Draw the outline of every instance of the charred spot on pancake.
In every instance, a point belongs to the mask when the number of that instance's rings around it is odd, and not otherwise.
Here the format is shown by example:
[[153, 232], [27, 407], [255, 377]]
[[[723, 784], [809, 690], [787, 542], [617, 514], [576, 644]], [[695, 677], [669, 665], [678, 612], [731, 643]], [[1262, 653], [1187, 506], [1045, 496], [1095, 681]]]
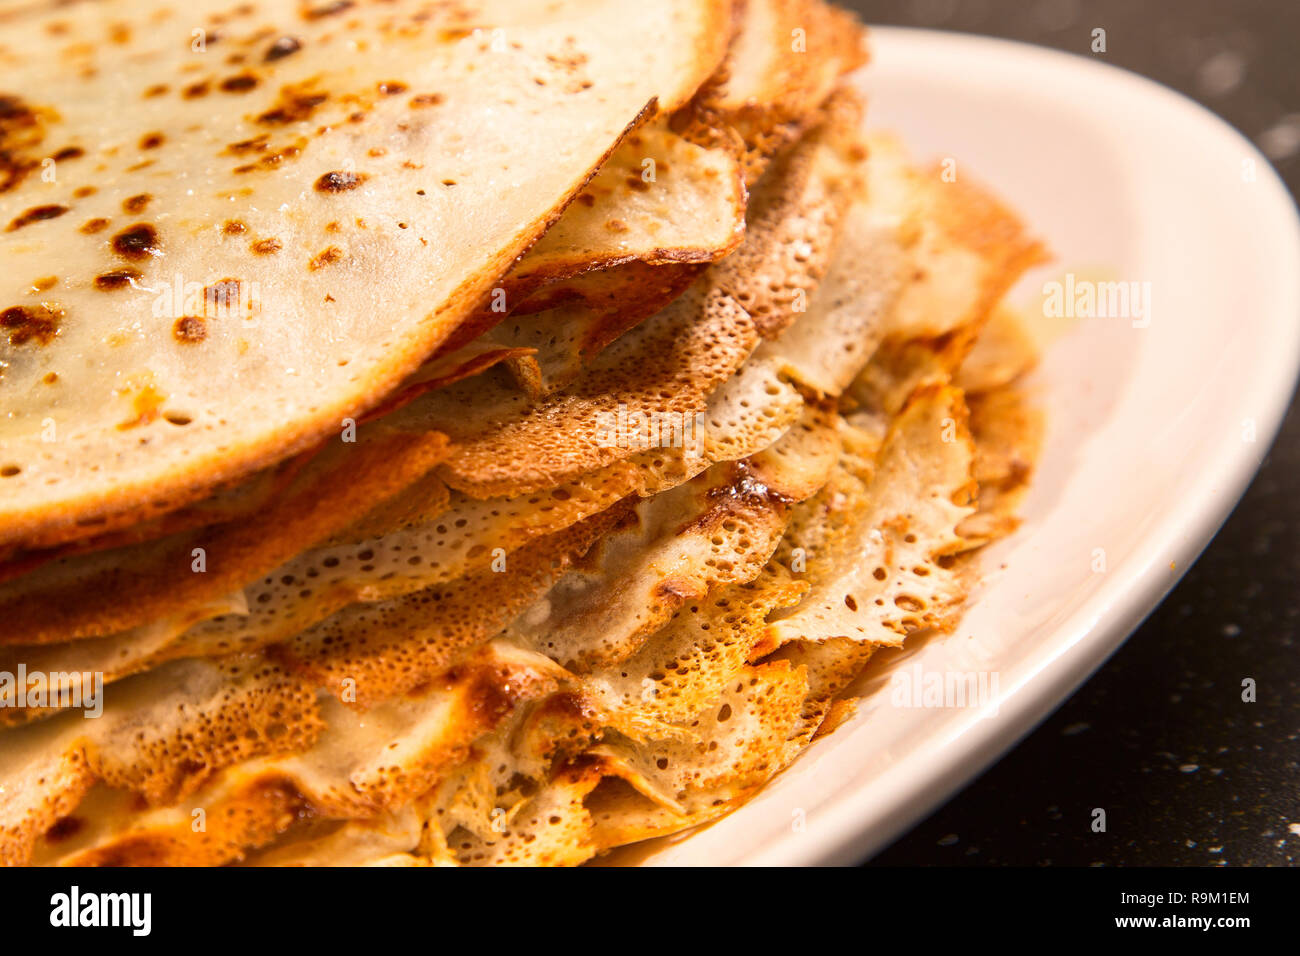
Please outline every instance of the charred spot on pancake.
[[304, 19], [311, 20], [316, 20], [341, 13], [346, 11], [354, 6], [353, 0], [329, 0], [331, 1], [307, 9], [303, 14]]
[[36, 222], [56, 218], [69, 211], [69, 207], [56, 204], [47, 204], [30, 208], [12, 220], [6, 228], [5, 232], [11, 232]]
[[261, 125], [283, 125], [308, 119], [318, 107], [328, 99], [328, 93], [312, 92], [287, 87], [282, 90], [276, 105], [259, 115], [255, 120]]
[[309, 263], [309, 269], [313, 271], [320, 269], [324, 266], [336, 262], [343, 257], [343, 252], [337, 246], [330, 246], [323, 250], [311, 259]]
[[427, 94], [418, 94], [409, 100], [409, 105], [413, 108], [422, 108], [436, 106], [444, 102], [445, 97], [439, 93], [431, 93]]
[[51, 385], [57, 383], [59, 379], [57, 372], [48, 372], [42, 379], [43, 384]]
[[277, 38], [268, 49], [264, 56], [265, 62], [271, 62], [281, 59], [299, 51], [303, 44], [297, 39], [288, 35]]
[[60, 321], [66, 313], [62, 309], [42, 303], [36, 306], [16, 306], [0, 311], [0, 329], [7, 331], [9, 344], [16, 347], [33, 341], [40, 345], [48, 345], [58, 334]]
[[262, 134], [258, 136], [229, 144], [225, 151], [233, 155], [240, 155], [252, 152], [264, 151], [268, 147], [269, 139], [269, 134]]
[[84, 149], [78, 146], [69, 146], [58, 151], [51, 157], [57, 161], [64, 161], [79, 158], [85, 155]]
[[43, 292], [55, 286], [59, 281], [57, 276], [51, 275], [36, 279], [31, 288], [33, 292]]
[[342, 192], [356, 188], [362, 184], [367, 178], [365, 174], [348, 171], [332, 171], [322, 175], [316, 180], [314, 188], [319, 192], [328, 193]]
[[247, 227], [245, 223], [239, 220], [227, 220], [223, 227], [223, 232], [228, 235], [234, 235], [241, 234], [247, 231]]
[[128, 268], [124, 268], [100, 274], [94, 280], [95, 287], [101, 291], [115, 291], [129, 286], [141, 278], [141, 274], [136, 270]]
[[154, 256], [161, 255], [160, 241], [156, 230], [152, 225], [141, 223], [127, 228], [113, 237], [112, 245], [116, 253], [121, 257], [132, 260], [142, 260]]
[[251, 246], [252, 251], [258, 254], [265, 255], [274, 254], [283, 248], [281, 241], [275, 238], [269, 238], [255, 241]]
[[150, 194], [144, 193], [132, 196], [123, 201], [122, 206], [123, 210], [130, 214], [137, 214], [144, 210], [153, 197]]
[[194, 99], [204, 97], [210, 90], [211, 86], [210, 81], [204, 80], [193, 83], [183, 89], [182, 96], [186, 99]]
[[31, 109], [24, 104], [18, 97], [0, 93], [0, 120], [7, 122], [19, 122], [26, 123], [35, 121], [35, 117]]
[[94, 186], [87, 185], [76, 188], [73, 194], [75, 198], [85, 198], [96, 193], [98, 189]]
[[82, 819], [69, 815], [59, 819], [46, 831], [44, 839], [48, 842], [56, 843], [74, 836], [83, 829], [85, 823]]
[[14, 188], [39, 164], [34, 152], [44, 138], [45, 126], [42, 116], [38, 111], [30, 107], [19, 97], [8, 94], [0, 94], [0, 193]]
[[227, 78], [221, 81], [220, 86], [222, 91], [230, 93], [245, 93], [255, 88], [259, 82], [258, 78], [252, 74], [245, 72]]
[[282, 164], [284, 161], [297, 158], [301, 153], [306, 141], [300, 140], [296, 143], [288, 145], [274, 152], [261, 156], [253, 163], [244, 164], [235, 168], [234, 172], [241, 173], [251, 172], [259, 169], [273, 169]]
[[385, 81], [378, 84], [378, 90], [381, 94], [386, 96], [397, 95], [405, 92], [408, 88], [406, 84], [396, 81]]
[[179, 344], [196, 344], [203, 341], [207, 335], [206, 324], [204, 318], [192, 316], [184, 316], [174, 322], [172, 331], [173, 337]]
[[166, 94], [169, 90], [168, 84], [155, 84], [145, 90], [143, 96], [146, 98], [154, 98]]
[[144, 150], [159, 148], [165, 140], [164, 134], [158, 130], [147, 134], [142, 137], [139, 143], [139, 147]]
[[109, 219], [97, 217], [87, 220], [80, 228], [81, 232], [89, 235], [97, 233], [101, 231], [109, 225]]

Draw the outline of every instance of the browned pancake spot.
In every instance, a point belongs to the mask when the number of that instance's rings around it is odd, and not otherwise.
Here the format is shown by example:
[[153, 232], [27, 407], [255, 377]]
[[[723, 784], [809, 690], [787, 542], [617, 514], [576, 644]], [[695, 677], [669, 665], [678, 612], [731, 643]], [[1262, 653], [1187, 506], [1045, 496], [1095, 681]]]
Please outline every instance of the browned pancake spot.
[[14, 231], [35, 222], [56, 218], [69, 211], [69, 207], [56, 204], [48, 204], [33, 207], [27, 210], [11, 221], [6, 228], [7, 232]]
[[277, 105], [257, 116], [257, 122], [264, 125], [283, 125], [304, 120], [310, 117], [317, 107], [328, 99], [328, 94], [295, 89], [287, 86], [281, 93]]
[[339, 14], [353, 7], [353, 0], [331, 0], [331, 1], [308, 9], [302, 13], [305, 20], [315, 20]]
[[250, 91], [258, 85], [259, 81], [255, 75], [245, 72], [227, 78], [221, 81], [220, 88], [226, 93], [245, 93]]
[[129, 286], [133, 281], [137, 281], [140, 277], [140, 273], [133, 269], [125, 268], [104, 273], [96, 277], [94, 281], [95, 287], [101, 291], [115, 291]]
[[206, 306], [211, 310], [217, 311], [233, 309], [238, 306], [240, 299], [241, 284], [239, 279], [226, 277], [204, 288], [204, 299]]
[[309, 268], [314, 271], [333, 263], [341, 259], [343, 255], [342, 250], [335, 246], [330, 246], [323, 250], [311, 259], [309, 263]]
[[10, 345], [16, 347], [33, 341], [40, 345], [48, 345], [58, 334], [60, 320], [66, 313], [61, 309], [43, 304], [38, 306], [15, 306], [0, 312], [0, 328], [7, 331]]
[[300, 41], [291, 36], [281, 36], [268, 49], [264, 57], [265, 61], [270, 62], [281, 59], [299, 51], [302, 45]]
[[172, 333], [175, 340], [182, 344], [196, 344], [203, 341], [207, 336], [206, 323], [202, 317], [186, 316], [177, 319], [173, 325]]
[[315, 183], [315, 189], [320, 192], [336, 193], [353, 189], [361, 185], [367, 178], [365, 174], [346, 171], [331, 171], [320, 176]]
[[112, 244], [114, 249], [121, 257], [133, 260], [140, 260], [161, 254], [160, 241], [156, 230], [152, 225], [142, 223], [127, 228], [113, 237]]

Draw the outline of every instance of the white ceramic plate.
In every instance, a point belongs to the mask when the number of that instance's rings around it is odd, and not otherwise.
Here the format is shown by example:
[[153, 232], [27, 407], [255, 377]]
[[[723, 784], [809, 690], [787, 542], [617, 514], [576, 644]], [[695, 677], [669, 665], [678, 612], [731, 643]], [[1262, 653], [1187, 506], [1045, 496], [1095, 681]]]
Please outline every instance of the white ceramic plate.
[[[925, 31], [878, 29], [864, 84], [871, 95], [869, 124], [899, 131], [918, 158], [957, 158], [957, 171], [993, 186], [1051, 244], [1057, 261], [1027, 278], [1010, 298], [1042, 316], [1043, 283], [1064, 275], [1151, 283], [1151, 319], [1036, 319], [1059, 333], [1035, 379], [1048, 415], [1048, 439], [1019, 533], [984, 554], [985, 579], [958, 631], [874, 663], [855, 719], [812, 747], [746, 807], [706, 829], [621, 859], [661, 864], [696, 865], [853, 863], [875, 852], [964, 785], [1056, 708], [1140, 623], [1188, 568], [1234, 506], [1269, 447], [1292, 393], [1300, 358], [1300, 227], [1289, 195], [1262, 155], [1224, 122], [1180, 95], [1104, 62], [1008, 42]], [[891, 680], [919, 674], [984, 673], [990, 690], [980, 707], [900, 707]]]

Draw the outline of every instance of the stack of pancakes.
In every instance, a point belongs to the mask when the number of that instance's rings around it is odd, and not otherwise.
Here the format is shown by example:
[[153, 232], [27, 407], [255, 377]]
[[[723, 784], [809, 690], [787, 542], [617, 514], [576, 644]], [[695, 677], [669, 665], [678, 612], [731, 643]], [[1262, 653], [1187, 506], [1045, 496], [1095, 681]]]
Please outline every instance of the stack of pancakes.
[[1043, 250], [1008, 209], [948, 167], [918, 168], [889, 136], [864, 133], [864, 100], [849, 76], [868, 59], [863, 28], [820, 0], [575, 0], [191, 2], [182, 14], [155, 0], [44, 1], [0, 6], [0, 52], [24, 93], [0, 94], [4, 279], [0, 358], [0, 859], [13, 864], [571, 864], [726, 814], [852, 713], [852, 682], [872, 653], [918, 631], [951, 629], [977, 573], [976, 549], [1012, 530], [1038, 442], [1038, 419], [1016, 383], [1035, 360], [1032, 344], [999, 300]]

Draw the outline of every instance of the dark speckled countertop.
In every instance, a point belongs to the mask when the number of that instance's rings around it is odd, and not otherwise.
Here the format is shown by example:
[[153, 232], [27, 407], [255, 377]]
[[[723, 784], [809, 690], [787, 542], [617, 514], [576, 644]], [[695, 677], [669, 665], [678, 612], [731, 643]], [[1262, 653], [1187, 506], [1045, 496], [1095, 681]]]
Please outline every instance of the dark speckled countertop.
[[[1116, 654], [1060, 709], [981, 777], [874, 859], [874, 865], [1284, 865], [1300, 863], [1300, 498], [1300, 412], [1294, 402], [1270, 455], [1236, 511], [1176, 589]], [[909, 0], [840, 0], [872, 22], [989, 34], [1087, 54], [1091, 28], [1107, 29], [1110, 62], [1146, 75], [1191, 96], [1235, 125], [1272, 159], [1295, 196], [1300, 185], [1300, 0]], [[1240, 675], [1259, 675], [1259, 699], [1247, 709], [1240, 703]], [[1108, 807], [1108, 833], [1091, 832], [1088, 810]]]

